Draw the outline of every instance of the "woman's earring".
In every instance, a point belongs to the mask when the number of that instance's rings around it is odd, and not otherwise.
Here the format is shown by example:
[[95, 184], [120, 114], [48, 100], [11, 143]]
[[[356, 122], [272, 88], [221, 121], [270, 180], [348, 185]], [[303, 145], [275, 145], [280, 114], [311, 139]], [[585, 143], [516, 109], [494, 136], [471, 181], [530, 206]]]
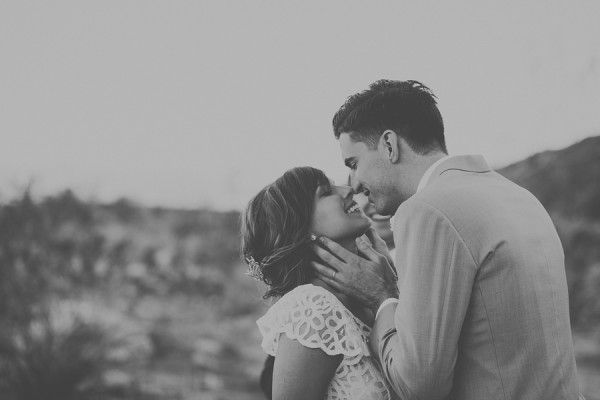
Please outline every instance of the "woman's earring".
[[309, 234], [311, 235], [309, 237], [311, 241], [315, 241], [317, 240], [317, 236], [313, 234]]

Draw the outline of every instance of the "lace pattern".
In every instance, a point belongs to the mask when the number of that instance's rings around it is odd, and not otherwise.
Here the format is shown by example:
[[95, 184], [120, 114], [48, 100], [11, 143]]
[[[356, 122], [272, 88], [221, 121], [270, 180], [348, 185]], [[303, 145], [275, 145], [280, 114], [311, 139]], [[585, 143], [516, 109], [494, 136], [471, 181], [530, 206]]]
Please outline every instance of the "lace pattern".
[[390, 399], [391, 397], [382, 375], [375, 365], [375, 361], [371, 357], [366, 341], [371, 329], [358, 319], [331, 293], [323, 288], [309, 284], [300, 286], [289, 292], [270, 308], [266, 314], [256, 322], [263, 337], [262, 349], [269, 354], [275, 355], [281, 333], [309, 348], [319, 348], [329, 355], [343, 355], [343, 359], [338, 368], [328, 389], [327, 399]]

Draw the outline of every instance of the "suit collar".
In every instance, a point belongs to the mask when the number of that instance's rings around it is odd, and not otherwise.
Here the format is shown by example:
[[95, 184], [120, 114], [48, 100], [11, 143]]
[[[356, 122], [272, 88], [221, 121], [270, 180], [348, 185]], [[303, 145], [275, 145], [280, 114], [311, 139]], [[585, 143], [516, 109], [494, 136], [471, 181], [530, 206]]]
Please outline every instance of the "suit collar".
[[433, 182], [443, 174], [448, 171], [460, 171], [480, 173], [493, 171], [492, 169], [482, 155], [462, 155], [460, 156], [453, 156], [446, 159], [437, 166], [432, 172], [429, 179], [425, 182], [423, 186], [427, 186]]
[[423, 175], [419, 183], [416, 191], [418, 192], [424, 187], [425, 187], [431, 176], [431, 175], [439, 165], [443, 163], [443, 162], [451, 157], [453, 157], [449, 155], [446, 155], [438, 160], [429, 167]]
[[[425, 172], [430, 174], [428, 178], [424, 176], [423, 187], [425, 187], [433, 182], [446, 172], [449, 171], [461, 171], [479, 173], [489, 172], [493, 171], [482, 155], [462, 155], [460, 156], [452, 156], [444, 159], [436, 166], [432, 165], [433, 169], [434, 170]], [[396, 209], [396, 213], [391, 217], [390, 222], [391, 229], [393, 232], [394, 219], [398, 211]]]

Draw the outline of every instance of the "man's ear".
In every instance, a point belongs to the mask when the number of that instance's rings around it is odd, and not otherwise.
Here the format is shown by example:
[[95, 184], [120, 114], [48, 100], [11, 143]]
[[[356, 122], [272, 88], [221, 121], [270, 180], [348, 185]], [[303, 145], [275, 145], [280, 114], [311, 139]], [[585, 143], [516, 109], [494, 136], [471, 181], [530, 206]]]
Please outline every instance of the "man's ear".
[[385, 154], [385, 156], [389, 159], [391, 163], [397, 163], [400, 159], [400, 155], [399, 142], [398, 135], [392, 130], [387, 130], [382, 133], [380, 140], [380, 145]]

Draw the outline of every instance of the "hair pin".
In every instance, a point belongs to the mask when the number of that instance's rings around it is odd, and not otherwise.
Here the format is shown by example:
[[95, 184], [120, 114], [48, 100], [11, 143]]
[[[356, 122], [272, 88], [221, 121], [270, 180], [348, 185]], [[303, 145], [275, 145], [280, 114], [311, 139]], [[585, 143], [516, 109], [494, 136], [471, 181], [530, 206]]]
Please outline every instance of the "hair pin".
[[261, 281], [263, 280], [263, 276], [261, 267], [259, 262], [258, 262], [251, 256], [247, 257], [245, 257], [245, 260], [248, 264], [248, 268], [245, 274], [251, 277], [257, 281]]
[[313, 234], [309, 234], [311, 235], [309, 237], [311, 241], [315, 241], [317, 240], [317, 236]]

